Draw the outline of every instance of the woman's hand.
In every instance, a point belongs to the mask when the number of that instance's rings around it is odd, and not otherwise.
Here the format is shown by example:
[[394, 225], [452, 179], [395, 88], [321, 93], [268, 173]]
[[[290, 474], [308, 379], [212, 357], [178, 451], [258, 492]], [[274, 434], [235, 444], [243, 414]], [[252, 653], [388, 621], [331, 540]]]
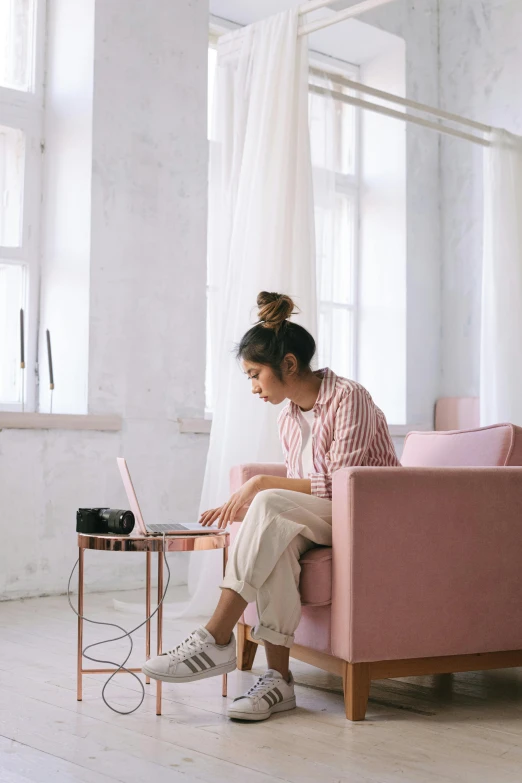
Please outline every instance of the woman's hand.
[[251, 478], [244, 484], [230, 498], [223, 506], [213, 509], [208, 510], [201, 515], [200, 522], [201, 526], [209, 526], [213, 524], [215, 520], [219, 518], [219, 522], [217, 526], [221, 529], [225, 529], [228, 523], [244, 517], [244, 513], [241, 513], [241, 509], [253, 499], [259, 490], [258, 476]]

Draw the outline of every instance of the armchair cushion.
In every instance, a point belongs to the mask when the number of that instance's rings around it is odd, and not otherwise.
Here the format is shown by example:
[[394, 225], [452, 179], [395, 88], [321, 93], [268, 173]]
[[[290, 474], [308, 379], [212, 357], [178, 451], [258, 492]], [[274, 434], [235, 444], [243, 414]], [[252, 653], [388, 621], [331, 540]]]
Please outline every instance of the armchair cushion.
[[410, 432], [406, 437], [400, 463], [405, 467], [481, 467], [522, 466], [522, 428], [506, 423], [473, 429], [456, 431]]
[[301, 597], [301, 605], [306, 606], [323, 606], [331, 604], [332, 590], [332, 549], [328, 547], [315, 547], [303, 554], [300, 559], [301, 571], [299, 588]]

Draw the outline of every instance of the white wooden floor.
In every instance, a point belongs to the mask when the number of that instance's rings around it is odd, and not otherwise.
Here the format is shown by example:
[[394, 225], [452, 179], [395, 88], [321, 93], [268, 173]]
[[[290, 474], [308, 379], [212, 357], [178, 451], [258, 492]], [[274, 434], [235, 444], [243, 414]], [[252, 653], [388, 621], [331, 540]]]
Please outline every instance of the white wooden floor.
[[[522, 780], [522, 671], [516, 670], [373, 683], [366, 722], [351, 724], [344, 717], [340, 679], [295, 661], [293, 666], [297, 687], [298, 709], [255, 725], [230, 722], [224, 715], [226, 700], [220, 696], [220, 677], [183, 685], [164, 685], [164, 715], [155, 716], [155, 686], [148, 686], [144, 705], [133, 715], [121, 716], [107, 709], [100, 696], [105, 675], [84, 676], [84, 702], [76, 702], [76, 619], [63, 596], [0, 603], [0, 783], [84, 781], [88, 783], [189, 781], [266, 783], [275, 779], [294, 783], [395, 782], [517, 783]], [[86, 595], [86, 615], [131, 627], [139, 621], [135, 616], [115, 611], [108, 593]], [[130, 709], [138, 702], [137, 682], [123, 674], [108, 688], [107, 697], [121, 709]], [[244, 691], [264, 667], [263, 649], [259, 650], [253, 673], [234, 672], [229, 677], [229, 697]], [[197, 624], [193, 621], [170, 620], [165, 623], [165, 647], [171, 647]], [[88, 627], [86, 643], [111, 636], [107, 628]], [[142, 665], [143, 653], [137, 644], [130, 665]], [[124, 600], [141, 600], [140, 593], [118, 595]], [[120, 656], [128, 648], [122, 643], [112, 653]]]

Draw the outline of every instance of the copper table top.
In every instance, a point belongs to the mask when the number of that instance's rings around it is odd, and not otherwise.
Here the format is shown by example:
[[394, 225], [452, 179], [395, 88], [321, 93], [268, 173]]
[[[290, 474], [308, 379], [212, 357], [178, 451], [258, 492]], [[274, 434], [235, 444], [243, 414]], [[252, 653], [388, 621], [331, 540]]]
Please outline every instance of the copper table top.
[[[86, 534], [78, 533], [78, 546], [82, 549], [87, 549], [104, 551], [151, 552], [163, 552], [163, 536], [137, 536], [133, 535], [127, 536]], [[165, 552], [182, 551], [195, 551], [223, 549], [229, 546], [230, 540], [230, 534], [226, 531], [213, 534], [178, 534], [165, 537]]]

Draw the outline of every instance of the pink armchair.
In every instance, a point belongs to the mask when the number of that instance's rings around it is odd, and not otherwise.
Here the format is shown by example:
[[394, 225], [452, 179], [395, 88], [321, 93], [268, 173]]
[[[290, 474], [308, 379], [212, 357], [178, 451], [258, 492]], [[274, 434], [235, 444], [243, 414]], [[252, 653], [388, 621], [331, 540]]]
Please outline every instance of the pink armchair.
[[[470, 430], [438, 432], [412, 432], [406, 437], [401, 468], [362, 467], [341, 469], [333, 475], [333, 546], [311, 549], [301, 559], [302, 616], [290, 656], [342, 676], [347, 719], [362, 720], [365, 716], [371, 680], [396, 677], [522, 666], [522, 429], [508, 423]], [[249, 604], [238, 626], [238, 668], [251, 669], [257, 647], [249, 632], [257, 621], [256, 604]], [[231, 471], [231, 492], [255, 474], [286, 475], [285, 465], [271, 463], [234, 466]], [[234, 522], [231, 532], [234, 537], [241, 522]]]

